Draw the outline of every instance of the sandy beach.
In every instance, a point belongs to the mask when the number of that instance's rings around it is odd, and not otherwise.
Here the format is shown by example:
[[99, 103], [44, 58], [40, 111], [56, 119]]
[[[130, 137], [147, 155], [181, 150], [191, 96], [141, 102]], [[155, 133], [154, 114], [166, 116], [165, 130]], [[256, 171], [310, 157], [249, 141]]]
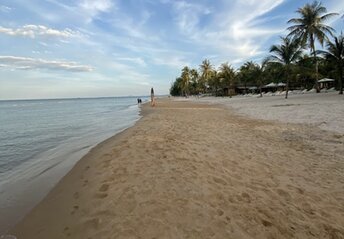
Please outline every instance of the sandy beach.
[[160, 99], [154, 109], [144, 104], [142, 111], [144, 117], [133, 127], [105, 141], [94, 148], [70, 171], [39, 205], [9, 232], [19, 239], [104, 238], [328, 238], [344, 238], [344, 134], [332, 131], [326, 131], [311, 125], [252, 119], [237, 114], [223, 104], [209, 104], [205, 102], [177, 101], [170, 99]]

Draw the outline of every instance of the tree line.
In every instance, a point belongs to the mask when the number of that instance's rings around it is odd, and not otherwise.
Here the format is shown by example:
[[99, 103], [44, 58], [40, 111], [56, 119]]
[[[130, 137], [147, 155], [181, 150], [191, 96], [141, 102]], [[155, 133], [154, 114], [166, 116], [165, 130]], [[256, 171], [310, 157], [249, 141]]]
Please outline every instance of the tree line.
[[[186, 66], [181, 70], [181, 74], [172, 84], [170, 90], [170, 94], [174, 96], [184, 96], [210, 93], [216, 96], [221, 95], [226, 95], [230, 96], [235, 95], [239, 85], [243, 89], [243, 93], [247, 93], [248, 86], [256, 87], [262, 97], [262, 89], [265, 84], [269, 82], [284, 81], [285, 85], [286, 99], [290, 88], [301, 88], [308, 89], [315, 88], [317, 92], [321, 92], [318, 82], [319, 78], [324, 76], [336, 79], [336, 87], [341, 95], [343, 92], [344, 50], [344, 34], [335, 35], [335, 30], [331, 27], [325, 24], [327, 20], [339, 14], [335, 13], [328, 13], [326, 7], [321, 2], [315, 1], [312, 3], [308, 3], [296, 10], [298, 17], [291, 19], [286, 23], [291, 24], [287, 29], [289, 33], [285, 36], [280, 36], [280, 43], [270, 47], [269, 55], [259, 63], [251, 61], [247, 61], [236, 70], [228, 62], [222, 63], [218, 69], [213, 66], [208, 59], [203, 60], [198, 69], [191, 68]], [[321, 50], [316, 49], [316, 43], [319, 43], [325, 49]]]

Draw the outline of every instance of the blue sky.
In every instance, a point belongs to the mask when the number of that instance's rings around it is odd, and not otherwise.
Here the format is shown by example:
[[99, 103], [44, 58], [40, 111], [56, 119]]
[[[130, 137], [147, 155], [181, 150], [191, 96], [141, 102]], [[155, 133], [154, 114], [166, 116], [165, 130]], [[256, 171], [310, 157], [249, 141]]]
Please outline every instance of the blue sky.
[[[254, 60], [258, 62], [268, 54], [269, 47], [279, 41], [279, 35], [286, 35], [287, 20], [297, 16], [294, 10], [308, 2], [302, 0], [132, 0], [0, 0], [0, 99], [54, 98], [141, 95], [148, 95], [152, 86], [158, 94], [167, 94], [172, 81], [179, 75], [182, 67], [186, 65], [197, 68], [203, 59], [208, 58], [215, 67], [226, 61], [236, 67], [248, 60]], [[344, 1], [334, 0], [322, 1], [330, 12], [344, 13]], [[344, 20], [336, 17], [327, 22], [339, 33], [343, 29]]]

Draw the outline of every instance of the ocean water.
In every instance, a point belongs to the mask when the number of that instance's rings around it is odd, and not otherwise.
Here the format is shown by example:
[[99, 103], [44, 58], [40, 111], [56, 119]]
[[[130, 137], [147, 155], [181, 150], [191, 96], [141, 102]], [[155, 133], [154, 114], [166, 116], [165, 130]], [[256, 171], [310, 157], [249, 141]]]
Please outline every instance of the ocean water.
[[104, 140], [133, 125], [140, 117], [136, 97], [118, 97], [113, 98], [71, 99], [35, 100], [0, 101], [0, 231], [0, 235], [17, 221], [45, 196], [48, 191], [56, 184], [59, 179], [65, 175], [78, 160], [94, 146]]

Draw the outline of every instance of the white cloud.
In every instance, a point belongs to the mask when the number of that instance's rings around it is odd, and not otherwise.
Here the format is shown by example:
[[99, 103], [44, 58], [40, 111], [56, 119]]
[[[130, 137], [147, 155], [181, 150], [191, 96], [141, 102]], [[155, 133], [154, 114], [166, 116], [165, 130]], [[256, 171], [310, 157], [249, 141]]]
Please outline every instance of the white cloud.
[[110, 0], [81, 0], [79, 3], [79, 7], [90, 17], [86, 20], [88, 21], [92, 21], [92, 19], [102, 12], [107, 12], [111, 10], [114, 6], [114, 3]]
[[33, 38], [43, 37], [52, 38], [66, 38], [81, 37], [81, 33], [72, 30], [68, 28], [62, 29], [64, 30], [59, 30], [40, 25], [25, 25], [20, 28], [15, 29], [13, 28], [7, 28], [0, 26], [0, 33], [6, 34], [12, 36], [19, 36]]
[[[199, 5], [193, 5], [182, 2], [178, 2], [174, 3], [178, 12], [176, 22], [181, 32], [190, 43], [197, 44], [203, 48], [208, 48], [213, 51], [220, 52], [221, 57], [228, 60], [249, 59], [263, 53], [267, 41], [270, 37], [278, 35], [284, 31], [286, 27], [280, 28], [263, 27], [257, 20], [264, 15], [268, 13], [286, 0], [256, 0], [240, 1], [242, 0], [227, 1], [223, 0], [221, 8], [213, 11], [205, 6]], [[206, 14], [210, 14], [206, 23], [198, 24]]]
[[202, 16], [211, 14], [212, 10], [208, 7], [200, 4], [185, 2], [187, 1], [171, 1], [167, 3], [172, 3], [173, 8], [176, 15], [176, 19], [175, 20], [182, 32], [189, 33], [195, 29], [199, 23], [200, 19]]
[[0, 11], [6, 13], [8, 13], [13, 9], [9, 7], [4, 5], [0, 5]]
[[3, 67], [7, 67], [12, 68], [24, 70], [45, 69], [52, 70], [60, 70], [74, 72], [88, 72], [93, 70], [93, 68], [89, 66], [77, 64], [76, 62], [60, 61], [54, 61], [39, 59], [22, 57], [10, 56], [0, 56], [0, 63]]

